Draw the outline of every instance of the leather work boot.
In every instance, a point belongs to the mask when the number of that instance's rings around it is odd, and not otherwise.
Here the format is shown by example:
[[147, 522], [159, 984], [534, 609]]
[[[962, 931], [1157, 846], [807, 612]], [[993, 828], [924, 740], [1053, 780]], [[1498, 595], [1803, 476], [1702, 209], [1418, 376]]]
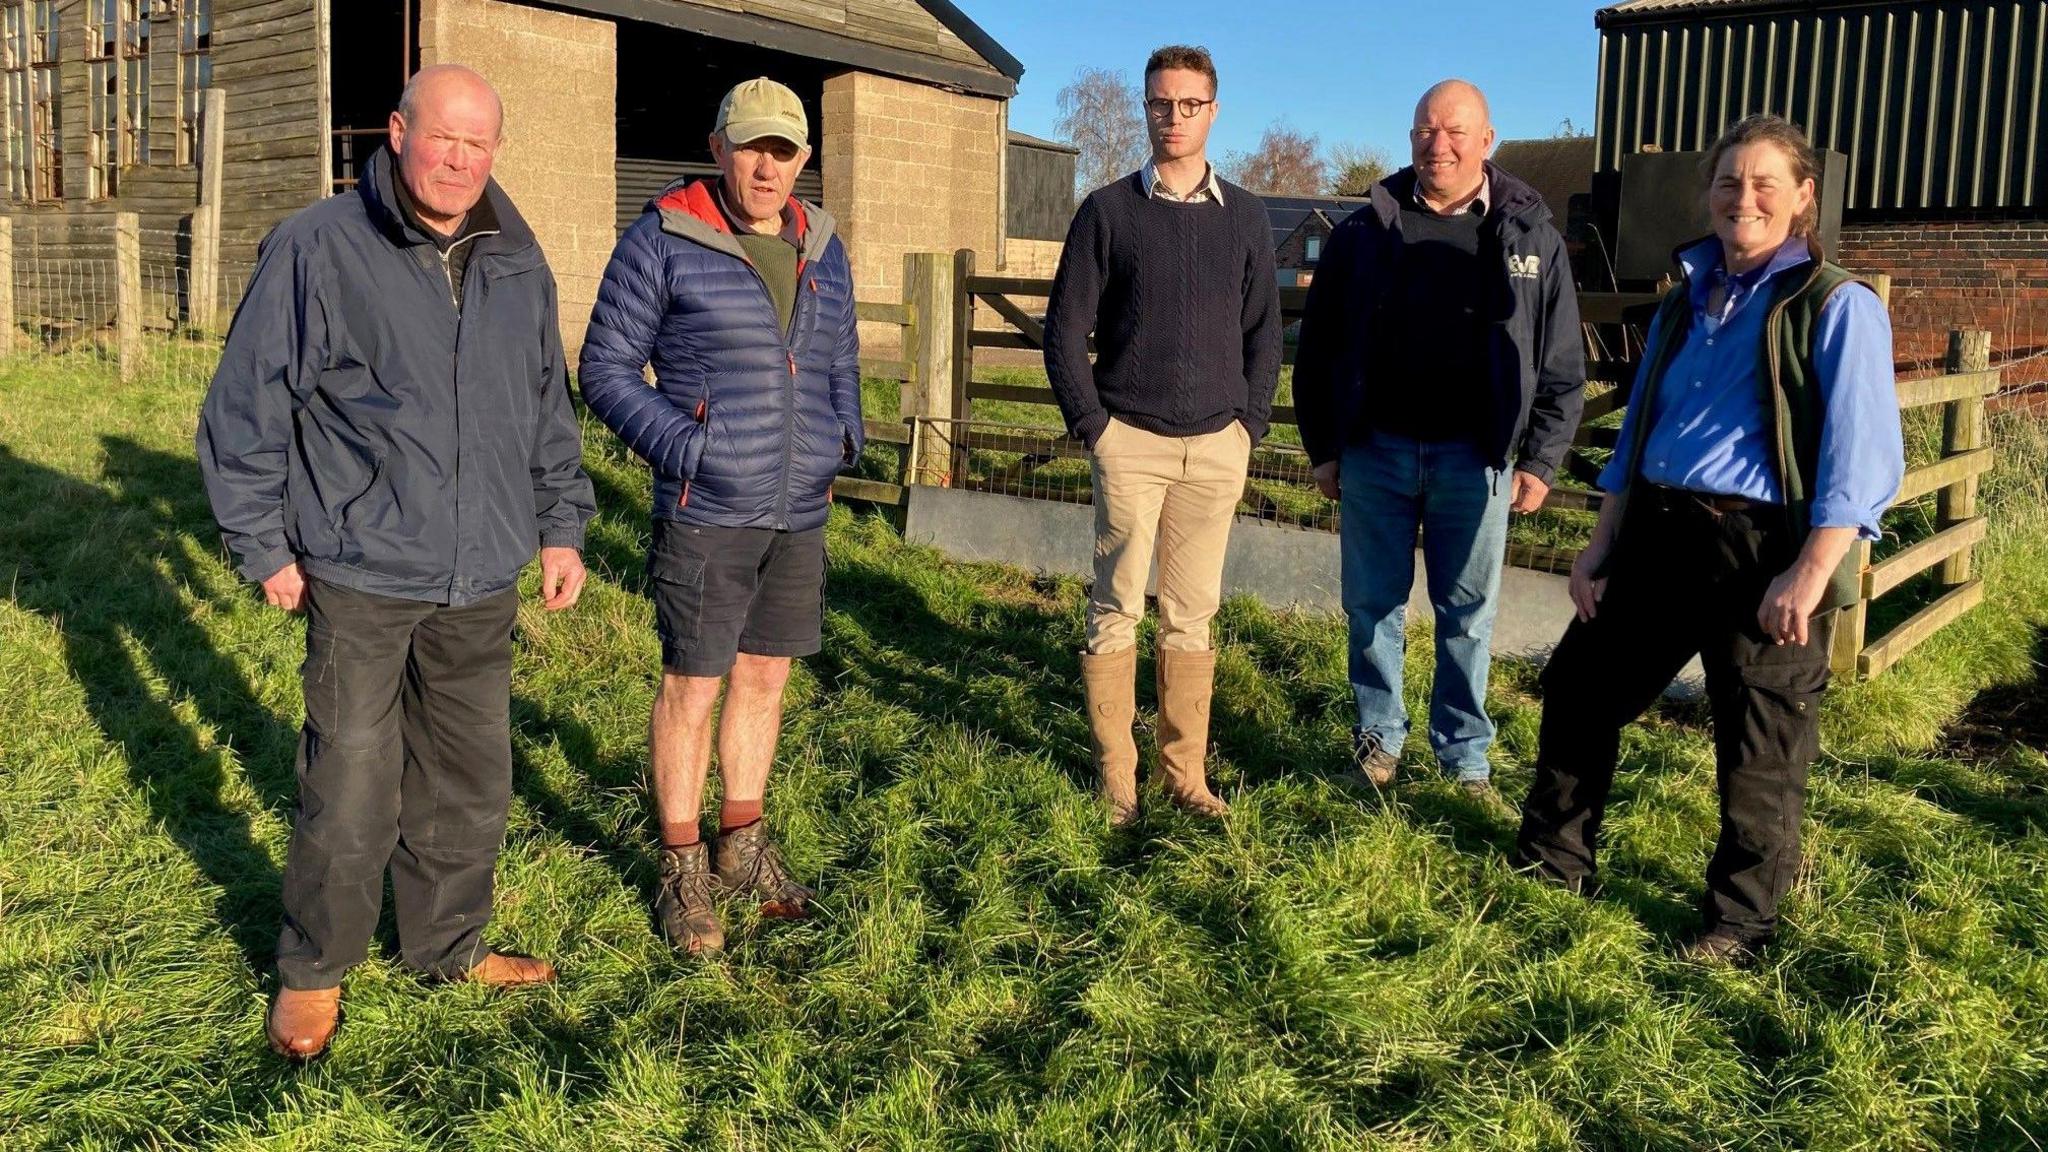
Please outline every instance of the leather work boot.
[[711, 902], [719, 881], [712, 870], [709, 846], [701, 843], [662, 851], [660, 880], [655, 902], [656, 914], [665, 937], [676, 950], [691, 955], [721, 951], [725, 937]]
[[492, 951], [459, 977], [460, 982], [475, 983], [497, 988], [554, 983], [557, 972], [549, 962], [536, 958]]
[[275, 995], [266, 1021], [266, 1034], [270, 1048], [279, 1055], [294, 1061], [309, 1061], [324, 1054], [337, 1030], [341, 990], [338, 986], [333, 988], [308, 990], [280, 988]]
[[1100, 654], [1080, 653], [1090, 734], [1103, 802], [1112, 828], [1126, 827], [1138, 817], [1137, 781], [1138, 752], [1133, 733], [1135, 710], [1136, 649]]
[[1346, 774], [1345, 782], [1356, 789], [1374, 793], [1392, 786], [1397, 776], [1399, 757], [1385, 750], [1377, 734], [1369, 730], [1354, 728], [1352, 732], [1352, 756], [1354, 771]]
[[1676, 953], [1677, 959], [1710, 968], [1745, 968], [1756, 962], [1756, 950], [1751, 944], [1733, 935], [1717, 931], [1707, 931], [1678, 947]]
[[1157, 688], [1159, 704], [1158, 740], [1161, 766], [1169, 796], [1177, 806], [1199, 815], [1219, 817], [1229, 813], [1228, 805], [1208, 788], [1205, 764], [1215, 658], [1214, 650], [1160, 650], [1157, 654]]
[[759, 901], [761, 914], [766, 917], [781, 919], [803, 919], [809, 915], [809, 903], [816, 893], [794, 881], [774, 844], [767, 837], [764, 824], [758, 822], [720, 835], [716, 854], [718, 879], [728, 892], [750, 894]]

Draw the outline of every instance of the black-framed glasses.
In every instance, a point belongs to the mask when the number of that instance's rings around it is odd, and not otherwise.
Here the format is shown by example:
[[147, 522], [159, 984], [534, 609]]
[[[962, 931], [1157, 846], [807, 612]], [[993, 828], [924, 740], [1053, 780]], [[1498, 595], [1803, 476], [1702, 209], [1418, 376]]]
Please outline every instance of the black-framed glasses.
[[1215, 99], [1183, 98], [1176, 100], [1161, 98], [1144, 100], [1144, 106], [1148, 115], [1154, 119], [1166, 119], [1176, 107], [1182, 119], [1192, 119], [1201, 113], [1204, 108], [1215, 103]]

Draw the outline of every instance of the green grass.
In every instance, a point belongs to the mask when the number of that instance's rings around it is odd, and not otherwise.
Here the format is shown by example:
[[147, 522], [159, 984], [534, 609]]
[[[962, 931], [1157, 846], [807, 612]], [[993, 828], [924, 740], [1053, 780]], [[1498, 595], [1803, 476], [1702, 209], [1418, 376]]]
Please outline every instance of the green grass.
[[[515, 685], [517, 779], [493, 940], [559, 960], [561, 985], [518, 996], [422, 984], [393, 963], [388, 923], [372, 961], [350, 976], [345, 1027], [326, 1061], [295, 1071], [269, 1057], [260, 1035], [289, 815], [302, 624], [265, 609], [221, 563], [190, 451], [197, 378], [121, 388], [83, 359], [11, 364], [0, 377], [0, 1127], [2, 1149], [675, 1149], [2035, 1148], [2048, 1130], [2048, 769], [2037, 663], [2048, 613], [2048, 444], [2037, 425], [1999, 424], [2008, 463], [1986, 487], [1997, 525], [1981, 563], [1991, 601], [1881, 681], [1830, 694], [1808, 812], [1808, 852], [1782, 948], [1754, 972], [1705, 974], [1666, 958], [1687, 929], [1715, 826], [1710, 742], [1695, 705], [1664, 708], [1630, 731], [1609, 834], [1607, 895], [1580, 901], [1514, 875], [1503, 861], [1511, 837], [1417, 764], [1395, 804], [1365, 807], [1333, 787], [1348, 711], [1339, 625], [1235, 601], [1222, 614], [1215, 776], [1237, 810], [1220, 828], [1154, 810], [1133, 836], [1108, 835], [1091, 803], [1077, 676], [1082, 587], [908, 548], [879, 517], [833, 512], [826, 651], [797, 672], [769, 812], [798, 874], [822, 888], [824, 915], [807, 925], [737, 922], [726, 957], [689, 963], [662, 946], [645, 908], [655, 866], [640, 772], [657, 651], [641, 581], [645, 476], [600, 429], [586, 435], [604, 513], [590, 535], [595, 579], [574, 613], [521, 612]], [[1496, 679], [1500, 778], [1512, 798], [1524, 791], [1540, 711], [1530, 670], [1508, 665]]]

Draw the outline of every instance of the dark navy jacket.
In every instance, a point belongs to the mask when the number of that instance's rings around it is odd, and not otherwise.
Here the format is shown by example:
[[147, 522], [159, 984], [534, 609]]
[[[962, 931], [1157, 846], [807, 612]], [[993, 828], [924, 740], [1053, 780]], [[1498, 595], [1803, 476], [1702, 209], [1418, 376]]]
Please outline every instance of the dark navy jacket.
[[[807, 530], [826, 522], [829, 486], [837, 472], [862, 446], [857, 333], [851, 272], [830, 216], [815, 206], [791, 200], [801, 249], [797, 298], [788, 333], [784, 333], [768, 288], [732, 234], [709, 181], [672, 184], [619, 239], [603, 278], [583, 345], [577, 380], [589, 409], [654, 469], [654, 513], [658, 518], [712, 526]], [[642, 369], [651, 363], [655, 380], [649, 388]]]
[[[1529, 185], [1488, 161], [1491, 202], [1481, 230], [1481, 257], [1496, 266], [1485, 296], [1493, 403], [1488, 411], [1473, 414], [1481, 430], [1480, 445], [1503, 468], [1510, 464], [1550, 484], [1576, 432], [1583, 406], [1584, 354], [1575, 288], [1564, 243], [1543, 200]], [[1292, 386], [1304, 448], [1316, 465], [1336, 459], [1358, 426], [1374, 389], [1430, 388], [1432, 381], [1403, 379], [1385, 368], [1391, 359], [1373, 346], [1383, 310], [1400, 284], [1400, 205], [1413, 199], [1415, 183], [1413, 168], [1403, 168], [1372, 187], [1370, 203], [1352, 214], [1333, 231], [1310, 286], [1300, 332]]]
[[560, 343], [555, 284], [532, 232], [494, 181], [485, 190], [498, 230], [473, 234], [459, 312], [443, 254], [397, 204], [394, 160], [383, 150], [371, 159], [356, 192], [332, 197], [292, 215], [265, 239], [202, 410], [196, 446], [212, 509], [243, 576], [261, 582], [297, 558], [314, 578], [376, 594], [459, 606], [509, 589], [538, 546], [582, 547], [583, 528], [595, 509]]

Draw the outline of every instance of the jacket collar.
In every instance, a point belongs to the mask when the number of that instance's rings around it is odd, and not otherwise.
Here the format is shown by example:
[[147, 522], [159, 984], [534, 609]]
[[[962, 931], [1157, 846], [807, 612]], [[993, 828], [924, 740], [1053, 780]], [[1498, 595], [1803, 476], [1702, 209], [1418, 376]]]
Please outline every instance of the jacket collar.
[[[397, 245], [436, 244], [435, 238], [420, 226], [406, 207], [399, 185], [395, 160], [387, 147], [379, 149], [366, 164], [356, 188], [373, 223]], [[471, 221], [465, 221], [465, 234], [478, 230], [472, 226], [483, 220], [495, 221], [496, 235], [480, 237], [476, 242], [477, 250], [509, 255], [538, 249], [538, 243], [529, 225], [493, 177], [486, 184], [483, 198], [478, 207], [483, 215], [473, 212]]]
[[[715, 178], [673, 181], [647, 208], [658, 213], [663, 231], [742, 260], [747, 259], [718, 201]], [[833, 235], [835, 220], [823, 209], [791, 195], [786, 208], [786, 221], [794, 226], [802, 261], [809, 262], [822, 256]]]
[[[1485, 220], [1495, 226], [1511, 223], [1527, 231], [1553, 219], [1553, 214], [1530, 185], [1489, 160], [1484, 162], [1484, 187], [1487, 198]], [[1402, 206], [1417, 203], [1416, 176], [1411, 165], [1389, 175], [1374, 185], [1370, 192], [1371, 205], [1382, 224], [1390, 228], [1395, 226]]]

